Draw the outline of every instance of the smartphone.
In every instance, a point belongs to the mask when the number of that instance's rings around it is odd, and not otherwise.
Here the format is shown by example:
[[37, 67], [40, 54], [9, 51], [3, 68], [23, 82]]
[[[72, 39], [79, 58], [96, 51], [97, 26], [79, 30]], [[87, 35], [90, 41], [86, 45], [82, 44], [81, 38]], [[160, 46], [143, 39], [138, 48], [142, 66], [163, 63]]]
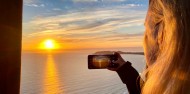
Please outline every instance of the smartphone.
[[115, 55], [88, 55], [88, 69], [105, 69], [109, 67], [110, 67], [114, 68], [118, 66], [118, 64], [113, 63], [119, 58]]

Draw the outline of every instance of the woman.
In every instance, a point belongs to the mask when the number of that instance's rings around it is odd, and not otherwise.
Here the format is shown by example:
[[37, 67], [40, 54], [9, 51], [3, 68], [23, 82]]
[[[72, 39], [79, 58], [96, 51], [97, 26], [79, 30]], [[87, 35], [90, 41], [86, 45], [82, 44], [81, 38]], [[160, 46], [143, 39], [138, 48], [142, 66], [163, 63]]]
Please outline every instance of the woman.
[[[136, 94], [140, 93], [145, 94], [190, 94], [190, 79], [189, 81], [190, 75], [190, 4], [189, 0], [149, 0], [149, 7], [145, 23], [146, 31], [144, 37], [144, 46], [145, 56], [147, 64], [147, 68], [145, 72], [146, 74], [146, 79], [142, 85], [141, 90], [137, 89], [139, 88], [137, 84], [139, 85], [138, 74], [134, 68], [130, 66], [130, 62], [125, 62], [121, 57], [115, 62], [121, 65], [117, 68], [108, 68], [111, 70], [117, 71], [117, 72], [122, 80], [127, 86], [130, 93], [132, 94]], [[121, 56], [117, 53], [115, 53], [119, 56]]]

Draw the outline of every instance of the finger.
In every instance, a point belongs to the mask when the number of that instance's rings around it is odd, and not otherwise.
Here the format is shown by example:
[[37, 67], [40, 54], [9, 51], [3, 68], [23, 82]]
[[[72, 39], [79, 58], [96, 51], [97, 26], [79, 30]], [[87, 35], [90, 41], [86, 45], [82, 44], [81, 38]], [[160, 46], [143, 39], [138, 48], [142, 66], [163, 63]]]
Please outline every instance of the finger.
[[116, 52], [114, 52], [114, 55], [118, 57], [118, 58], [122, 58], [121, 57], [120, 53]]
[[107, 69], [114, 71], [117, 70], [118, 66], [119, 68], [119, 63], [113, 62], [114, 63], [110, 63]]
[[114, 54], [117, 58], [118, 59], [114, 62], [119, 62], [124, 61], [124, 60], [120, 54], [121, 53], [115, 52], [114, 53]]
[[116, 71], [118, 69], [116, 68], [112, 68], [108, 67], [107, 69], [112, 71]]

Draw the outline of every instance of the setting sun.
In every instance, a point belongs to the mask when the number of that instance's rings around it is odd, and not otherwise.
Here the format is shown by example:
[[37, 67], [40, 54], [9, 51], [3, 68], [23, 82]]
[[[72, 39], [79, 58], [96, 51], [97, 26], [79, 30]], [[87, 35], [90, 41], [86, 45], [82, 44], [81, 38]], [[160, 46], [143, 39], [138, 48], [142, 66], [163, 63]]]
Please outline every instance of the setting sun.
[[58, 49], [59, 45], [58, 47], [58, 43], [56, 43], [56, 41], [52, 39], [49, 39], [45, 40], [41, 43], [40, 48], [43, 49], [51, 50], [52, 49]]
[[55, 44], [53, 40], [46, 40], [44, 43], [45, 48], [48, 49], [54, 49], [55, 48]]

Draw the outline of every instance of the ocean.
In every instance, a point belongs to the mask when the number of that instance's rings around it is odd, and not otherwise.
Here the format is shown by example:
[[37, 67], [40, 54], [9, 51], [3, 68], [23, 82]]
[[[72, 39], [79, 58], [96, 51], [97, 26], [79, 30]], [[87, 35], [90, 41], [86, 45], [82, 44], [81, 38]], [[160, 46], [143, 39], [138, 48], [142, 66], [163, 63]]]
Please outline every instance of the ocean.
[[[105, 69], [93, 69], [89, 70], [87, 64], [87, 55], [92, 54], [95, 50], [88, 50], [83, 51], [81, 50], [79, 51], [71, 51], [56, 53], [49, 52], [43, 53], [35, 53], [23, 52], [22, 54], [21, 83], [21, 94], [128, 94], [126, 86], [121, 81], [119, 77], [116, 72]], [[124, 59], [129, 61], [132, 62], [133, 67], [137, 69], [139, 73], [142, 72], [145, 67], [145, 65], [144, 56], [140, 55], [121, 55]], [[130, 50], [123, 50], [126, 51], [132, 51]]]

